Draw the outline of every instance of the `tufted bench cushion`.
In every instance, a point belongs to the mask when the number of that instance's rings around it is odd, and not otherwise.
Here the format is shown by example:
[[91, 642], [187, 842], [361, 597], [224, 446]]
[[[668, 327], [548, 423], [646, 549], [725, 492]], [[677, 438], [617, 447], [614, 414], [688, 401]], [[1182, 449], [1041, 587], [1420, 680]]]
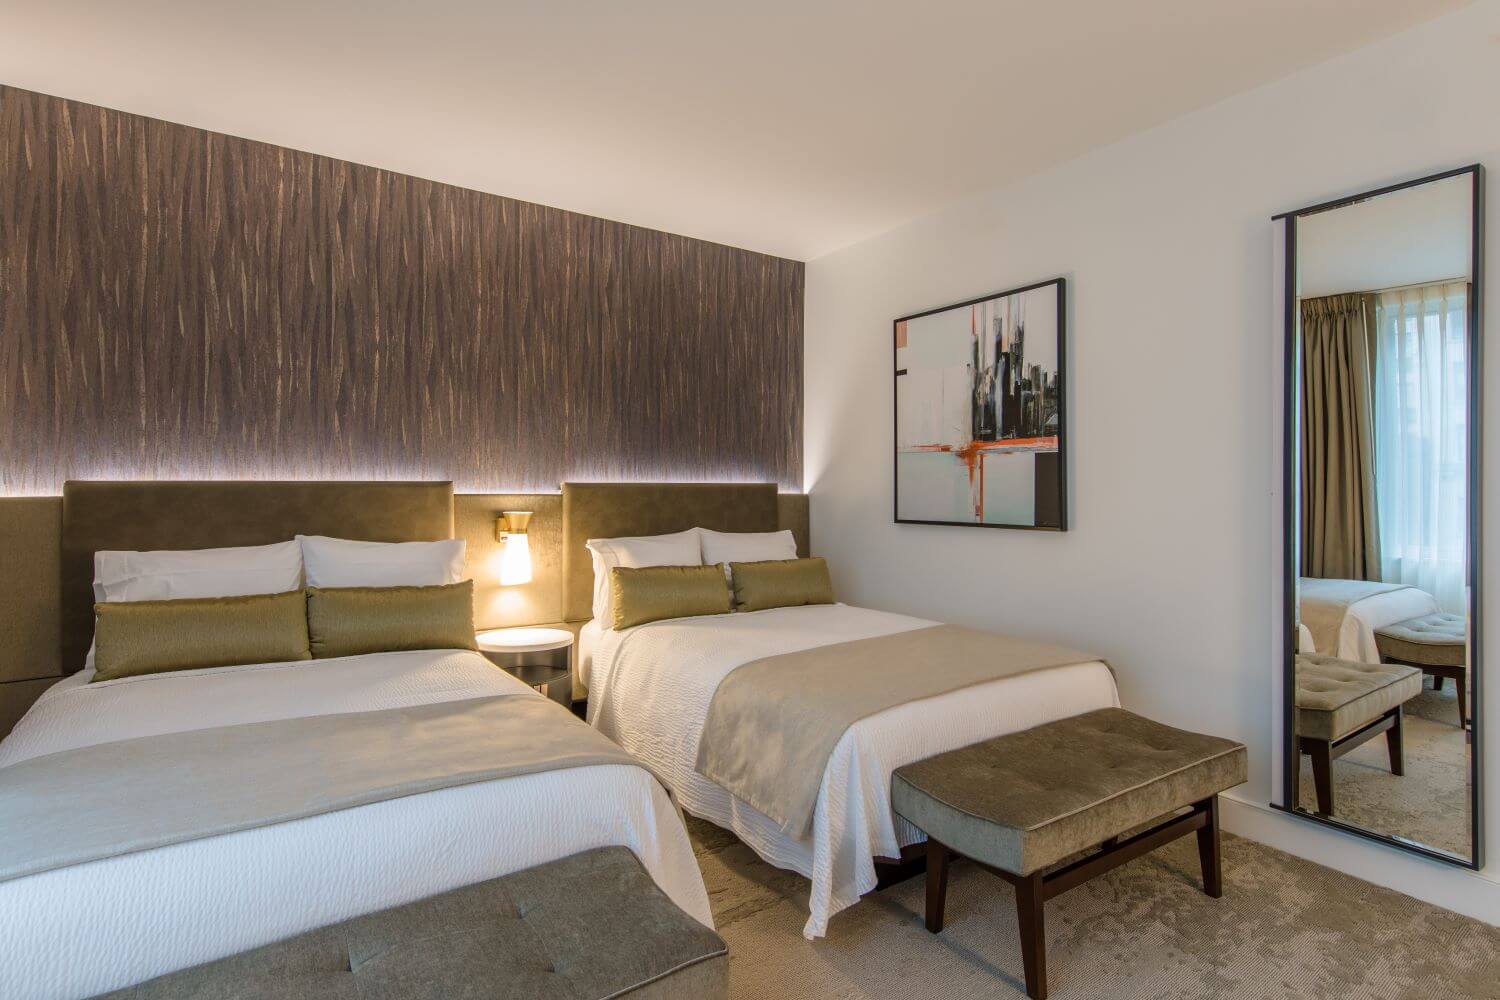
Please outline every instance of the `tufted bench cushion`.
[[1208, 798], [1246, 780], [1246, 747], [1233, 741], [1172, 728], [1113, 707], [1071, 717], [941, 754], [897, 769], [892, 780], [893, 811], [956, 852], [1018, 875], [1029, 874], [1149, 821]]
[[1343, 660], [1319, 654], [1301, 654], [1296, 659], [1296, 732], [1300, 736], [1333, 741], [1359, 728], [1420, 693], [1423, 673], [1415, 668], [1391, 664], [1372, 664]]
[[1375, 631], [1375, 641], [1382, 657], [1410, 664], [1442, 666], [1463, 666], [1467, 661], [1466, 639], [1466, 619], [1460, 615], [1436, 612], [1389, 625]]
[[690, 1000], [727, 997], [727, 960], [724, 940], [671, 903], [627, 848], [609, 846], [351, 920], [109, 994], [113, 1000], [291, 1000], [313, 997], [347, 1000], [583, 1000], [624, 997], [634, 1000]]

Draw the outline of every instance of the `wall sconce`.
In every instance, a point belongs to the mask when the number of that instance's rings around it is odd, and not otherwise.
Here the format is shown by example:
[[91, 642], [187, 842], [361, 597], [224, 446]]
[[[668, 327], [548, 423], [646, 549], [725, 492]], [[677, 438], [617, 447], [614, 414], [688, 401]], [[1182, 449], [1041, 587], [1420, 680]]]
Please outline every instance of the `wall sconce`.
[[503, 543], [499, 575], [499, 581], [502, 586], [525, 584], [532, 580], [532, 569], [527, 530], [532, 515], [531, 511], [504, 511], [496, 522], [496, 538]]

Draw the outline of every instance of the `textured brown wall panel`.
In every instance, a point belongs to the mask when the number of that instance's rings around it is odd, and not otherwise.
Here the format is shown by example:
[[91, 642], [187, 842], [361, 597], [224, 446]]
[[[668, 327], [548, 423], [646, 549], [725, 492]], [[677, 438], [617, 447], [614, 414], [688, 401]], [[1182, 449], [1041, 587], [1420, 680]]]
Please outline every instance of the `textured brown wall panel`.
[[520, 492], [555, 489], [562, 480], [761, 480], [801, 488], [803, 264], [9, 88], [0, 88], [0, 493], [56, 494], [65, 478], [188, 478], [451, 479], [459, 491]]

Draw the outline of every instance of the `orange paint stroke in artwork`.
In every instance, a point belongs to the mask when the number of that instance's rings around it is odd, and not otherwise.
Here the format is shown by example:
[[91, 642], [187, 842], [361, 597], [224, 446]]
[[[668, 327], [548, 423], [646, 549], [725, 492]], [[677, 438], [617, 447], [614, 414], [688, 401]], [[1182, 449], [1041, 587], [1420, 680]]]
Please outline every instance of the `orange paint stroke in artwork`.
[[984, 505], [984, 483], [982, 460], [984, 452], [1008, 453], [1054, 451], [1058, 449], [1059, 440], [1056, 435], [1030, 438], [1019, 438], [995, 441], [972, 441], [960, 446], [942, 444], [909, 446], [900, 450], [911, 452], [933, 452], [954, 454], [966, 466], [975, 507], [976, 519], [982, 521]]

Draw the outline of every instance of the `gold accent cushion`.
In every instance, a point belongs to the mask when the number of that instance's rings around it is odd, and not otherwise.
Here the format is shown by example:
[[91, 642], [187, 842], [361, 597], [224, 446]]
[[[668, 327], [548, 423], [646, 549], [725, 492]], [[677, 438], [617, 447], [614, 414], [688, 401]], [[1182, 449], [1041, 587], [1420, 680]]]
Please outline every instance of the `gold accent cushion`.
[[662, 566], [637, 568], [613, 567], [610, 571], [613, 610], [613, 629], [623, 629], [657, 620], [729, 613], [731, 609], [729, 589], [722, 564], [706, 566]]
[[311, 659], [304, 593], [299, 590], [276, 594], [96, 604], [96, 671], [93, 682], [160, 672]]
[[432, 649], [477, 649], [473, 622], [472, 579], [448, 585], [353, 588], [307, 588], [307, 627], [314, 658], [329, 658], [379, 652]]
[[834, 603], [832, 584], [826, 561], [820, 558], [731, 563], [736, 611], [752, 611], [783, 607]]

